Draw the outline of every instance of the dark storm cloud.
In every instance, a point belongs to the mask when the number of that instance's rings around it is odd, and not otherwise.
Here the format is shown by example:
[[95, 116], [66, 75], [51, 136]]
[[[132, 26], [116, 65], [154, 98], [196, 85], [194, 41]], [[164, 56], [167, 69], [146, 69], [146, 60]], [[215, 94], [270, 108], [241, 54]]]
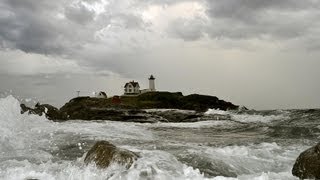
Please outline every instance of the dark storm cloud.
[[43, 23], [36, 18], [31, 18], [24, 15], [24, 19], [27, 22], [20, 21], [16, 21], [18, 17], [14, 17], [3, 20], [0, 20], [0, 26], [4, 28], [0, 28], [0, 33], [3, 39], [9, 47], [13, 47], [22, 50], [26, 52], [30, 52], [41, 53], [46, 54], [51, 52], [60, 53], [63, 51], [63, 46], [54, 40], [58, 37], [58, 32], [52, 30], [57, 29], [52, 24], [48, 23]]
[[206, 10], [207, 22], [203, 23], [204, 22], [203, 18], [198, 18], [179, 20], [170, 24], [168, 32], [172, 33], [176, 37], [178, 37], [188, 41], [191, 40], [197, 40], [202, 37], [202, 34], [207, 34], [213, 39], [227, 38], [236, 41], [240, 40], [255, 39], [284, 40], [303, 39], [310, 35], [310, 30], [316, 36], [320, 35], [319, 25], [316, 20], [320, 18], [319, 10], [320, 8], [320, 1], [308, 0], [304, 1], [292, 0], [285, 0], [281, 1], [275, 0], [208, 0], [204, 3]]
[[[60, 0], [56, 1], [42, 0], [44, 1], [24, 0], [5, 0], [0, 3], [0, 36], [1, 46], [6, 46], [29, 52], [44, 54], [77, 54], [78, 49], [82, 49], [85, 44], [90, 43], [95, 43], [94, 34], [102, 28], [107, 26], [111, 23], [121, 23], [122, 28], [127, 29], [147, 29], [150, 22], [145, 22], [140, 15], [132, 11], [132, 9], [138, 9], [143, 10], [151, 5], [159, 5], [168, 6], [188, 1], [182, 0], [169, 1], [157, 0], [148, 1], [142, 0], [130, 1], [129, 7], [122, 7], [121, 1], [108, 1], [103, 14], [98, 15], [79, 1], [74, 4], [70, 4], [71, 1]], [[172, 37], [180, 38], [190, 42], [202, 38], [204, 34], [208, 34], [212, 38], [228, 38], [236, 40], [241, 39], [262, 38], [266, 37], [277, 40], [285, 39], [302, 38], [308, 33], [310, 29], [317, 29], [318, 25], [313, 22], [318, 19], [320, 15], [316, 13], [320, 6], [320, 2], [312, 0], [299, 1], [297, 0], [226, 0], [202, 0], [194, 2], [200, 2], [206, 10], [207, 21], [200, 17], [195, 17], [190, 19], [180, 18], [170, 22], [166, 32]], [[88, 3], [100, 2], [99, 0], [93, 1], [84, 0]], [[59, 14], [66, 17], [58, 17]]]
[[[142, 28], [144, 27], [142, 19], [135, 14], [128, 10], [124, 9], [120, 12], [111, 8], [116, 1], [111, 4], [107, 12], [101, 14], [94, 20], [96, 14], [92, 9], [88, 9], [81, 1], [72, 4], [73, 1], [58, 0], [58, 1], [45, 0], [41, 1], [27, 0], [7, 0], [0, 2], [0, 45], [6, 48], [17, 49], [27, 52], [43, 54], [62, 55], [77, 56], [77, 52], [83, 49], [86, 44], [94, 43], [99, 44], [99, 39], [95, 39], [95, 33], [110, 24], [119, 22], [123, 28]], [[84, 1], [90, 3], [98, 2], [100, 1]]]
[[222, 1], [216, 0], [207, 0], [207, 4], [209, 8], [208, 11], [211, 16], [218, 17], [237, 19], [244, 21], [249, 21], [253, 18], [257, 17], [261, 12], [266, 10], [285, 11], [299, 11], [308, 9], [313, 8], [318, 8], [320, 4], [318, 1], [310, 0], [298, 1], [300, 0], [280, 0], [282, 1], [276, 0], [226, 0]]
[[93, 21], [93, 20], [95, 13], [93, 10], [90, 10], [83, 5], [84, 4], [78, 3], [75, 7], [71, 6], [67, 7], [65, 10], [65, 16], [71, 20], [77, 22], [75, 23], [83, 24], [87, 24], [89, 22]]
[[[212, 37], [221, 36], [229, 38], [253, 38], [257, 37], [259, 38], [263, 35], [268, 35], [275, 38], [293, 38], [305, 35], [308, 29], [313, 27], [314, 25], [312, 21], [309, 17], [300, 17], [300, 13], [304, 13], [304, 11], [315, 11], [320, 7], [320, 1], [305, 0], [307, 1], [287, 0], [280, 1], [274, 0], [235, 0], [215, 1], [211, 1], [207, 1], [208, 8], [207, 13], [212, 20], [213, 25], [209, 29], [209, 33]], [[309, 16], [317, 17], [316, 11], [313, 16], [311, 13]], [[222, 20], [223, 24], [218, 22]]]
[[3, 15], [0, 19], [0, 36], [4, 44], [10, 48], [19, 49], [28, 52], [47, 54], [55, 53], [56, 54], [65, 52], [65, 48], [60, 40], [59, 35], [64, 31], [58, 24], [56, 20], [51, 18], [52, 16], [52, 11], [59, 7], [52, 3], [45, 3], [46, 1], [42, 1], [40, 2], [28, 0], [24, 1], [14, 0], [8, 0], [6, 1], [0, 2], [0, 9], [3, 13]]
[[60, 6], [60, 3], [64, 1], [62, 0], [49, 1], [43, 0], [45, 1], [24, 0], [4, 0], [2, 4], [2, 6], [4, 6], [8, 8], [13, 9], [17, 11], [28, 11], [34, 13], [44, 12], [51, 9], [55, 9]]
[[212, 25], [209, 29], [208, 33], [213, 37], [225, 37], [233, 39], [260, 38], [263, 36], [268, 36], [275, 39], [288, 39], [306, 36], [308, 29], [315, 27], [314, 20], [320, 17], [316, 10], [320, 7], [320, 2], [311, 0], [302, 1], [292, 0], [285, 0], [281, 1], [275, 0], [235, 0], [213, 1], [211, 0], [207, 2], [208, 8], [207, 13], [212, 21]]

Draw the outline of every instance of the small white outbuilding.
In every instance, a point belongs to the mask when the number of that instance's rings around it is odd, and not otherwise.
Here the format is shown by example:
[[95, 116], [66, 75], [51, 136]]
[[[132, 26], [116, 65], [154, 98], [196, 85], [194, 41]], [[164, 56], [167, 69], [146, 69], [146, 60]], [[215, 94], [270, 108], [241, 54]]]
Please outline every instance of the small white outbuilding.
[[107, 98], [107, 94], [105, 92], [101, 91], [97, 93], [95, 93], [95, 97], [98, 98]]

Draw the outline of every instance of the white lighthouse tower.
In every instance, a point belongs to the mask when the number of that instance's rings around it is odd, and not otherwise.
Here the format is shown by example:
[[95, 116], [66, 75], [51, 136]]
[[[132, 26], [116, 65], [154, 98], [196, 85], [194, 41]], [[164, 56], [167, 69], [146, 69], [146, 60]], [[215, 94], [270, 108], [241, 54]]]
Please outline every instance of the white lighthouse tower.
[[149, 78], [149, 90], [152, 91], [156, 91], [155, 86], [155, 79], [153, 75], [152, 74]]

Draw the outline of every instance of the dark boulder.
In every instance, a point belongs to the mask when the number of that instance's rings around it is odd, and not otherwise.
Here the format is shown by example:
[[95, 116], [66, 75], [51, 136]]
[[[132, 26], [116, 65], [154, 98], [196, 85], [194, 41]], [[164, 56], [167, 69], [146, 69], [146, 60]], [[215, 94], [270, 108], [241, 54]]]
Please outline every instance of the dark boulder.
[[123, 149], [119, 148], [112, 144], [106, 141], [98, 141], [88, 152], [84, 160], [85, 163], [87, 164], [91, 163], [95, 163], [97, 167], [102, 168], [106, 168], [112, 163], [116, 163], [122, 165], [123, 165], [127, 168], [129, 168], [138, 157], [139, 156], [135, 153], [128, 150]]
[[320, 143], [317, 144], [317, 145], [310, 148], [300, 154], [295, 163], [293, 167], [292, 172], [293, 175], [298, 177], [301, 179], [320, 179]]

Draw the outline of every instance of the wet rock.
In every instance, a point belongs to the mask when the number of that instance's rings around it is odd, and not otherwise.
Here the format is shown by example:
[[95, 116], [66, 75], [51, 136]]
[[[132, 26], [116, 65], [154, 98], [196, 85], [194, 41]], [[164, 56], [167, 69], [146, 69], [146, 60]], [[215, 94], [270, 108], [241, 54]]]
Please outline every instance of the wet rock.
[[91, 163], [95, 163], [97, 167], [102, 168], [106, 168], [112, 163], [116, 163], [122, 165], [123, 165], [127, 168], [129, 168], [138, 157], [139, 156], [135, 153], [128, 150], [123, 149], [119, 148], [112, 144], [107, 141], [98, 141], [88, 152], [84, 160], [85, 163], [87, 164]]
[[298, 177], [301, 179], [320, 179], [320, 143], [317, 144], [317, 145], [310, 148], [300, 154], [295, 163], [293, 167], [292, 172], [293, 175]]
[[43, 104], [36, 107], [36, 110], [44, 113], [48, 119], [53, 120], [58, 120], [58, 119], [60, 120], [65, 119], [60, 112], [59, 109], [51, 105], [47, 104]]
[[21, 110], [21, 114], [22, 114], [31, 110], [33, 109], [28, 107], [24, 104], [20, 104]]
[[185, 96], [180, 92], [149, 92], [140, 95], [135, 98], [131, 98], [130, 102], [135, 102], [135, 105], [140, 108], [149, 109], [161, 108], [164, 109], [173, 109], [194, 110], [200, 112], [204, 112], [209, 109], [232, 110], [236, 110], [240, 107], [228, 102], [221, 100], [214, 96], [195, 94]]
[[141, 114], [139, 115], [129, 115], [121, 116], [121, 121], [129, 122], [144, 123], [155, 123], [160, 121], [158, 119], [153, 117], [148, 114]]
[[218, 176], [231, 177], [237, 177], [236, 173], [231, 166], [225, 163], [220, 160], [213, 160], [209, 158], [207, 158], [198, 154], [181, 154], [183, 155], [178, 155], [178, 159], [185, 164], [192, 167], [199, 169], [204, 175], [206, 177], [210, 178]]
[[173, 110], [159, 111], [150, 111], [149, 113], [154, 116], [159, 118], [160, 116], [160, 120], [158, 121], [167, 122], [194, 122], [199, 121], [199, 120], [203, 115], [203, 113], [199, 113], [195, 111], [185, 110], [177, 110], [171, 109]]
[[59, 110], [59, 109], [51, 105], [47, 104], [43, 104], [37, 103], [34, 108], [27, 107], [26, 105], [22, 104], [20, 105], [21, 109], [21, 113], [29, 112], [27, 113], [32, 114], [33, 114], [41, 116], [44, 114], [48, 119], [53, 120], [64, 120], [67, 118], [63, 116]]
[[218, 99], [216, 96], [203, 95], [197, 94], [192, 94], [190, 95], [184, 96], [181, 100], [181, 109], [185, 109], [194, 110], [202, 112], [208, 111], [206, 110], [211, 109], [230, 110], [237, 110], [239, 106], [235, 105], [230, 102], [227, 102], [223, 100]]

